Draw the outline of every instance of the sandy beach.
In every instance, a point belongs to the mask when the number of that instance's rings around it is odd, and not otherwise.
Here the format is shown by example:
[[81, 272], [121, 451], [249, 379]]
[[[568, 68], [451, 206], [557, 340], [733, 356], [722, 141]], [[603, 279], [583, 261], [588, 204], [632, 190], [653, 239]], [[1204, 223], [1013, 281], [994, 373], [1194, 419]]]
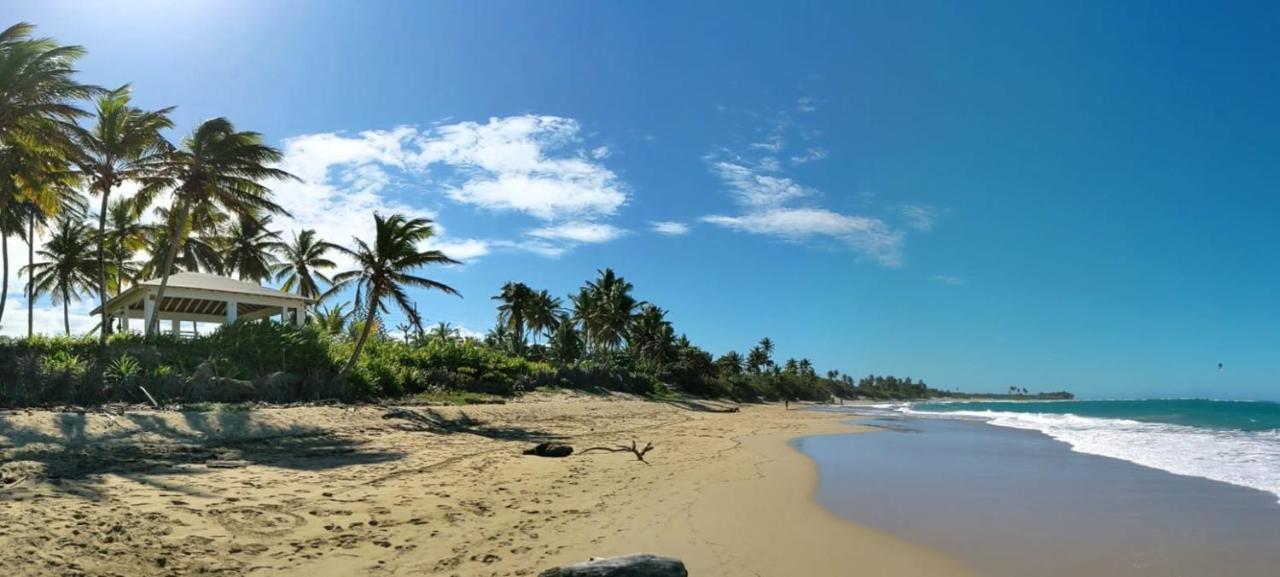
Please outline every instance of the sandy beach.
[[[965, 568], [938, 553], [834, 517], [813, 501], [817, 475], [812, 462], [788, 444], [798, 436], [854, 431], [836, 415], [771, 406], [747, 406], [737, 413], [711, 412], [706, 404], [677, 406], [612, 396], [531, 395], [517, 403], [464, 407], [415, 407], [389, 418], [387, 407], [307, 407], [195, 412], [129, 411], [121, 415], [20, 411], [0, 413], [0, 563], [16, 575], [445, 575], [534, 575], [548, 568], [597, 556], [649, 552], [680, 557], [695, 576], [794, 575], [847, 575], [855, 566], [861, 575], [967, 575]], [[521, 456], [521, 449], [548, 438], [582, 447], [654, 443], [646, 465], [627, 452], [595, 452], [558, 459]]]

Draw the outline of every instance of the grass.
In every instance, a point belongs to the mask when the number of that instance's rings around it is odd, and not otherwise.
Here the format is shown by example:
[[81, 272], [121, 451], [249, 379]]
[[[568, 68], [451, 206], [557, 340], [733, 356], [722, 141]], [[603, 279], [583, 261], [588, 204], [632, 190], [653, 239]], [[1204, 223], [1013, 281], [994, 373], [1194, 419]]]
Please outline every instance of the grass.
[[491, 394], [456, 390], [434, 390], [417, 394], [412, 397], [414, 401], [432, 405], [461, 405], [484, 404], [498, 404], [506, 402], [503, 397]]

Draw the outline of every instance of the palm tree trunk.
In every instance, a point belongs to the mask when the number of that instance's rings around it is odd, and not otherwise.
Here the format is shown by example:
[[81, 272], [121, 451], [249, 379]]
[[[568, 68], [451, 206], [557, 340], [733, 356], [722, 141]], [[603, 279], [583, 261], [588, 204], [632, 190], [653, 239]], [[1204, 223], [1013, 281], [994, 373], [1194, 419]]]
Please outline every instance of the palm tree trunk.
[[0, 326], [2, 326], [2, 321], [7, 299], [7, 294], [9, 286], [8, 276], [9, 266], [9, 259], [7, 250], [8, 246], [8, 233], [0, 230], [0, 257], [3, 261], [3, 269], [0, 273], [3, 279], [3, 286], [0, 290]]
[[63, 300], [64, 318], [64, 328], [66, 336], [70, 337], [69, 310], [69, 295], [64, 294]]
[[353, 367], [356, 363], [366, 342], [375, 321], [375, 316], [379, 297], [376, 290], [372, 290], [369, 296], [369, 310], [364, 320], [364, 326], [354, 348], [352, 356], [340, 371], [339, 376], [345, 376]]
[[163, 301], [164, 294], [169, 278], [179, 245], [178, 232], [179, 227], [185, 223], [187, 207], [179, 202], [171, 216], [169, 236], [169, 245], [164, 261], [161, 276], [161, 282], [157, 290], [156, 299], [151, 319], [147, 324], [144, 335], [151, 336], [158, 332], [160, 307]]
[[99, 333], [99, 343], [103, 344], [111, 330], [108, 313], [106, 309], [107, 297], [105, 243], [105, 234], [106, 216], [108, 208], [108, 200], [110, 189], [109, 181], [102, 191], [102, 199], [98, 222], [98, 240], [97, 253], [99, 268], [99, 288], [101, 321]]
[[29, 339], [33, 336], [34, 292], [32, 269], [34, 261], [34, 244], [35, 240], [34, 236], [35, 216], [33, 215], [29, 218], [27, 239], [28, 249], [28, 281], [26, 287], [27, 315], [27, 335]]

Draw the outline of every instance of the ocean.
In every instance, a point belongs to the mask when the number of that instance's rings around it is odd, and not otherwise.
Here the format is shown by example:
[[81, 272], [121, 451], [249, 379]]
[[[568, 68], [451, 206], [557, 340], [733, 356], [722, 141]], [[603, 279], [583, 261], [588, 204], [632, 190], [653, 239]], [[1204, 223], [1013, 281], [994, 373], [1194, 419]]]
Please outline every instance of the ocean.
[[1201, 477], [1268, 492], [1280, 499], [1280, 403], [1260, 401], [1227, 401], [1192, 399], [1155, 399], [1147, 400], [1056, 401], [1044, 402], [969, 402], [904, 404], [892, 407], [903, 413], [925, 416], [976, 419], [1001, 427], [1035, 430], [1069, 445], [1074, 451], [1119, 459], [1181, 475]]
[[1120, 575], [1135, 577], [1273, 577], [1280, 566], [1280, 410], [1278, 404], [1191, 400], [1126, 401], [891, 403], [827, 408], [861, 418], [855, 422], [875, 432], [813, 436], [795, 440], [795, 446], [813, 459], [819, 472], [818, 501], [828, 509], [856, 523], [876, 528], [954, 556], [989, 577]]

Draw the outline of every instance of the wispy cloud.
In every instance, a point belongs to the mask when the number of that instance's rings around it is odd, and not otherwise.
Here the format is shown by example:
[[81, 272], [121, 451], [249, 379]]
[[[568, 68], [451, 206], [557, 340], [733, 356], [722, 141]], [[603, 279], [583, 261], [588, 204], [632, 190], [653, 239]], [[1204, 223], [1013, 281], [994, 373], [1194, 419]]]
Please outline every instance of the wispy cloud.
[[799, 165], [822, 160], [828, 157], [829, 151], [823, 148], [809, 148], [800, 154], [791, 156], [790, 160], [794, 164]]
[[702, 218], [707, 222], [742, 232], [779, 237], [793, 241], [800, 241], [819, 236], [831, 237], [842, 241], [859, 252], [887, 266], [899, 266], [901, 262], [902, 233], [893, 230], [882, 221], [870, 217], [846, 215], [819, 208], [775, 208], [737, 216], [711, 215]]
[[789, 201], [812, 195], [811, 191], [788, 178], [762, 174], [756, 169], [732, 162], [715, 162], [713, 168], [722, 180], [729, 185], [740, 203], [749, 207], [777, 207]]
[[529, 231], [529, 235], [538, 238], [548, 240], [562, 240], [583, 243], [600, 243], [616, 239], [624, 235], [626, 231], [608, 224], [589, 222], [569, 222], [552, 226], [537, 228]]
[[674, 236], [687, 235], [690, 231], [690, 226], [686, 223], [671, 221], [652, 221], [650, 224], [653, 231], [663, 235]]
[[933, 280], [940, 283], [953, 286], [958, 286], [966, 284], [967, 282], [966, 278], [951, 275], [941, 274], [933, 276]]
[[[551, 116], [521, 115], [478, 122], [439, 123], [428, 129], [404, 126], [388, 130], [370, 130], [354, 134], [326, 133], [303, 135], [285, 140], [282, 168], [300, 177], [300, 181], [280, 183], [274, 187], [278, 201], [294, 214], [280, 225], [289, 228], [315, 228], [320, 236], [334, 242], [345, 242], [353, 236], [368, 237], [373, 222], [365, 216], [373, 212], [398, 213], [436, 220], [439, 237], [433, 245], [456, 259], [468, 261], [490, 254], [494, 249], [516, 249], [554, 258], [581, 242], [601, 242], [621, 236], [616, 228], [600, 221], [616, 214], [629, 198], [618, 176], [601, 163], [612, 154], [606, 145], [584, 150], [577, 120]], [[488, 211], [521, 213], [544, 223], [522, 239], [454, 238], [440, 221], [443, 200]], [[422, 193], [440, 190], [443, 196]]]
[[905, 220], [908, 226], [918, 231], [925, 232], [931, 231], [936, 224], [940, 212], [935, 207], [928, 205], [905, 204], [897, 207], [897, 211]]

